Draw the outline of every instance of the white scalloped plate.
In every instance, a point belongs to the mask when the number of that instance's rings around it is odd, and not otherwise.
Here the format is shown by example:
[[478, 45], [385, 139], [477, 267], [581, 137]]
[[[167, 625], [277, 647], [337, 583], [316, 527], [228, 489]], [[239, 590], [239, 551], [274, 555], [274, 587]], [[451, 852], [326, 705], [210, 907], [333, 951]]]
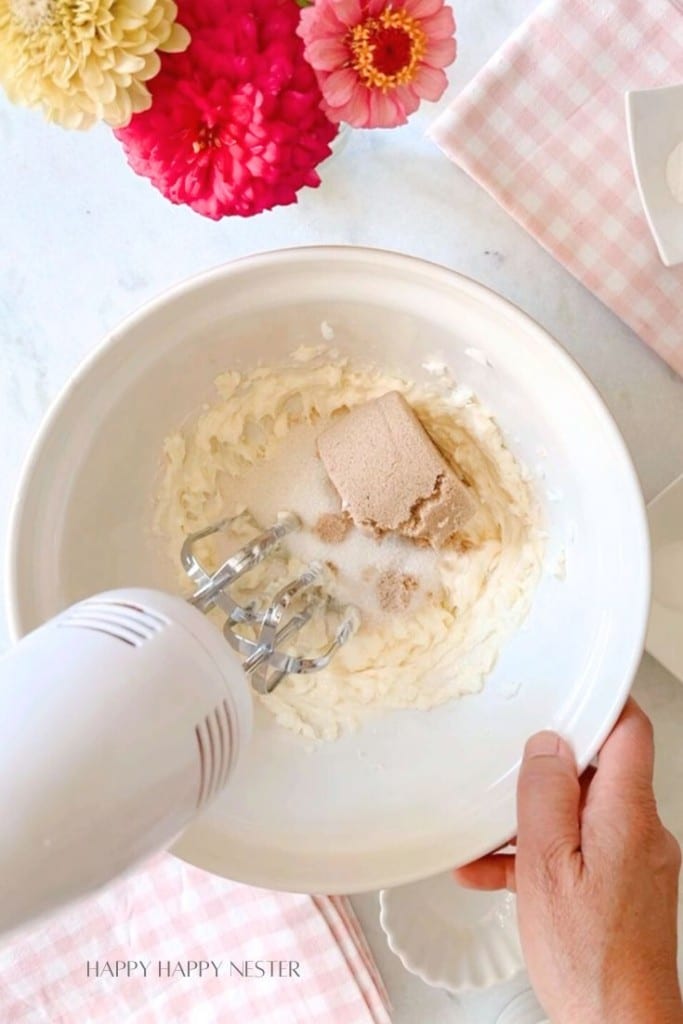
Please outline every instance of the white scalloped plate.
[[507, 981], [524, 968], [516, 921], [515, 896], [506, 892], [480, 893], [461, 888], [449, 872], [412, 884], [382, 891], [380, 895], [380, 922], [392, 951], [397, 955], [406, 969], [430, 985], [456, 993], [473, 989], [483, 989]]

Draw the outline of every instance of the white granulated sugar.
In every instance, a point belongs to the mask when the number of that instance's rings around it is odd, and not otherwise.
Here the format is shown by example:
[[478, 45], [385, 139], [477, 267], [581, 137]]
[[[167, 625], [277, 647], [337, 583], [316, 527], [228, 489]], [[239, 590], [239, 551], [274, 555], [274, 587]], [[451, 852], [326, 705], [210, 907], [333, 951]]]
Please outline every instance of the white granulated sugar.
[[442, 359], [436, 358], [432, 358], [422, 363], [422, 368], [428, 373], [433, 376], [451, 379], [450, 371], [446, 363]]
[[457, 387], [453, 388], [450, 397], [451, 404], [457, 408], [462, 408], [469, 404], [474, 400], [474, 393], [471, 388], [462, 385]]
[[268, 459], [259, 459], [248, 469], [237, 477], [238, 483], [233, 483], [234, 478], [228, 477], [221, 487], [228, 504], [231, 500], [249, 509], [260, 526], [265, 528], [275, 522], [279, 513], [285, 509], [298, 515], [306, 526], [313, 526], [320, 515], [336, 511], [339, 506], [338, 498], [316, 453], [316, 440], [320, 430], [318, 426], [305, 423], [294, 426], [284, 438], [279, 439]]
[[[257, 697], [283, 726], [313, 740], [331, 740], [385, 709], [427, 709], [481, 689], [508, 637], [524, 623], [542, 570], [544, 551], [539, 509], [528, 474], [506, 447], [497, 424], [472, 394], [462, 405], [463, 386], [441, 376], [419, 384], [375, 367], [355, 364], [325, 345], [301, 346], [285, 365], [261, 366], [244, 375], [230, 370], [216, 379], [216, 401], [165, 441], [163, 470], [155, 506], [154, 531], [165, 539], [171, 563], [176, 566], [183, 539], [197, 528], [248, 509], [232, 526], [229, 539], [202, 541], [201, 556], [212, 569], [224, 555], [223, 542], [235, 548], [275, 521], [281, 510], [295, 511], [305, 526], [234, 587], [239, 601], [263, 599], [300, 573], [311, 560], [333, 563], [326, 586], [339, 602], [357, 605], [362, 616], [359, 630], [320, 674], [288, 677], [270, 695]], [[316, 455], [316, 437], [333, 415], [394, 390], [404, 395], [435, 442], [470, 483], [478, 499], [478, 512], [464, 527], [455, 547], [436, 552], [392, 535], [379, 542], [353, 529], [338, 544], [322, 538], [313, 530], [321, 514], [340, 512], [340, 502]], [[310, 620], [296, 639], [296, 649], [309, 655], [325, 648], [340, 620], [328, 611]], [[377, 576], [395, 571], [419, 581], [404, 604], [389, 612], [378, 601]], [[187, 590], [187, 580], [179, 570], [178, 581]]]

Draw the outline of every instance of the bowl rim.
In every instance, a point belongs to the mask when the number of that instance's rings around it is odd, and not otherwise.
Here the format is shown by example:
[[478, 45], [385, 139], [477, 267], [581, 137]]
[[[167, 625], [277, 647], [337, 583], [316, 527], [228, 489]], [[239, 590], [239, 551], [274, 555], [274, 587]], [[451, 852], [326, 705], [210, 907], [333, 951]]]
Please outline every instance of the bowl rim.
[[675, 250], [662, 232], [660, 218], [655, 214], [651, 193], [645, 186], [643, 174], [645, 162], [638, 140], [637, 122], [638, 118], [637, 109], [643, 98], [651, 99], [663, 94], [679, 94], [683, 99], [683, 82], [662, 86], [627, 90], [624, 95], [629, 153], [638, 194], [643, 212], [662, 264], [669, 269], [683, 264], [683, 248], [679, 251]]
[[[135, 309], [114, 327], [77, 366], [49, 407], [24, 460], [10, 510], [4, 577], [4, 584], [10, 639], [16, 643], [29, 629], [22, 617], [20, 594], [22, 587], [19, 559], [24, 531], [29, 528], [26, 518], [36, 467], [49, 434], [71, 399], [72, 392], [118, 343], [119, 339], [168, 302], [216, 281], [265, 268], [272, 269], [293, 259], [321, 262], [341, 261], [351, 264], [361, 261], [373, 262], [382, 270], [408, 270], [446, 285], [455, 283], [459, 290], [525, 327], [527, 332], [552, 352], [556, 361], [578, 380], [592, 399], [619, 459], [622, 473], [630, 485], [630, 500], [637, 574], [641, 584], [633, 598], [639, 627], [628, 638], [630, 649], [626, 668], [618, 682], [610, 682], [612, 695], [609, 710], [592, 730], [592, 740], [576, 752], [579, 769], [583, 770], [598, 752], [616, 722], [626, 702], [644, 649], [651, 595], [651, 555], [646, 509], [641, 487], [628, 447], [607, 405], [583, 369], [544, 326], [510, 300], [477, 281], [441, 264], [394, 250], [351, 245], [305, 245], [258, 252], [224, 263], [179, 281]], [[323, 873], [304, 886], [293, 877], [284, 887], [291, 891], [363, 892], [410, 883], [447, 870], [454, 864], [436, 849], [433, 856], [420, 870], [394, 869], [391, 879], [366, 868], [364, 876], [351, 889], [348, 883], [337, 889]], [[469, 859], [474, 859], [506, 844], [515, 833], [507, 826], [485, 842], [473, 846]], [[247, 877], [234, 876], [237, 881], [273, 888], [273, 881], [266, 871]], [[186, 844], [182, 841], [176, 855], [193, 863], [182, 851]]]

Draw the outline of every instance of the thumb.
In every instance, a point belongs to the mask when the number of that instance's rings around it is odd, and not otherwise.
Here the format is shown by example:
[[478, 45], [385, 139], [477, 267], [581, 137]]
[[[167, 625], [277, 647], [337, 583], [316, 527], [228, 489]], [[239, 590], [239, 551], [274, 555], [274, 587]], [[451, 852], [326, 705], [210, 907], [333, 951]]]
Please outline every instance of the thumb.
[[567, 742], [553, 732], [541, 732], [532, 737], [527, 743], [519, 776], [517, 793], [518, 811], [517, 863], [519, 874], [523, 876], [528, 866], [534, 872], [541, 864], [547, 869], [560, 858], [569, 860], [580, 848], [580, 788], [574, 756]]

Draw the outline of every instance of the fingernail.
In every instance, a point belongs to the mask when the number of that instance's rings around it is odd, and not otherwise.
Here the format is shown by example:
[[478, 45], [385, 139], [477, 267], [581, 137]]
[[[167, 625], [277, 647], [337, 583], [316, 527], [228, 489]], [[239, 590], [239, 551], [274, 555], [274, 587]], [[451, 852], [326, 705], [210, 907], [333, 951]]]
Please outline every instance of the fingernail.
[[560, 752], [562, 742], [560, 737], [555, 733], [551, 731], [543, 731], [536, 734], [529, 739], [526, 745], [524, 755], [526, 759], [543, 756], [558, 756]]

